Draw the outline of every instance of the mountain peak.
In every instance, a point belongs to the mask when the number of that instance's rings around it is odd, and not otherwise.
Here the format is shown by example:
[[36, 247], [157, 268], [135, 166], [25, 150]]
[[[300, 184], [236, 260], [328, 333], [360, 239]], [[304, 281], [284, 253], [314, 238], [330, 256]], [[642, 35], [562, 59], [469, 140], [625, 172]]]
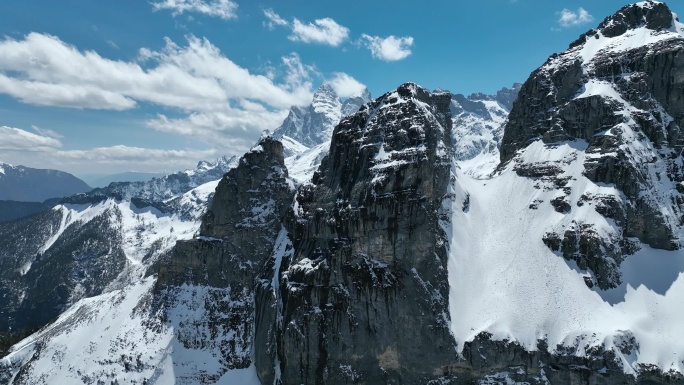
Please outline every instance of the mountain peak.
[[599, 40], [617, 38], [623, 39], [614, 45], [622, 50], [672, 37], [684, 36], [684, 30], [676, 15], [670, 10], [666, 4], [658, 1], [649, 0], [624, 6], [619, 11], [603, 20], [596, 29], [592, 29], [582, 35], [570, 45], [569, 49], [584, 45], [592, 39]]
[[658, 1], [650, 0], [628, 5], [619, 10], [616, 14], [608, 17], [599, 25], [598, 30], [603, 36], [610, 37], [620, 36], [629, 30], [638, 28], [644, 26], [649, 29], [658, 31], [671, 28], [675, 19], [673, 14], [666, 4]]
[[292, 107], [288, 116], [279, 127], [273, 131], [273, 136], [279, 138], [286, 136], [310, 148], [330, 140], [334, 126], [338, 124], [343, 117], [353, 114], [364, 104], [371, 100], [369, 91], [365, 88], [357, 95], [352, 95], [343, 102], [338, 94], [330, 83], [325, 82], [314, 92], [312, 103], [307, 107]]
[[351, 96], [351, 98], [361, 98], [367, 101], [370, 101], [371, 99], [371, 94], [368, 88], [364, 87], [361, 91]]
[[641, 49], [646, 49], [659, 51], [668, 47], [673, 48], [684, 40], [684, 24], [680, 23], [676, 15], [663, 3], [655, 1], [646, 1], [625, 6], [601, 22], [597, 28], [589, 30], [572, 43], [566, 52], [551, 55], [543, 69], [553, 72], [555, 68], [571, 66], [576, 66], [578, 70], [591, 71], [597, 61], [609, 61], [617, 55], [622, 55], [628, 52]]
[[324, 82], [314, 93], [313, 99], [315, 100], [318, 98], [324, 97], [329, 98], [336, 98], [338, 97], [337, 93], [329, 82]]

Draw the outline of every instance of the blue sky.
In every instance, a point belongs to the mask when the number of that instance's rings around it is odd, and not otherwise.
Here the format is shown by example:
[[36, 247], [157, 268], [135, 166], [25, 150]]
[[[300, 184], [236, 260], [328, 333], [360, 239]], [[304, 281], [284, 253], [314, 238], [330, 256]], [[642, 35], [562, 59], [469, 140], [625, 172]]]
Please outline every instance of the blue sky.
[[193, 167], [198, 160], [242, 153], [256, 141], [262, 130], [276, 128], [292, 104], [308, 105], [313, 91], [324, 81], [331, 81], [342, 95], [350, 95], [366, 85], [375, 97], [407, 81], [466, 94], [477, 92], [491, 93], [525, 79], [553, 53], [565, 50], [570, 42], [627, 3], [622, 1], [475, 0], [437, 1], [375, 0], [371, 1], [137, 0], [2, 0], [0, 14], [0, 161], [42, 168], [56, 168], [79, 174], [136, 171], [172, 171]]

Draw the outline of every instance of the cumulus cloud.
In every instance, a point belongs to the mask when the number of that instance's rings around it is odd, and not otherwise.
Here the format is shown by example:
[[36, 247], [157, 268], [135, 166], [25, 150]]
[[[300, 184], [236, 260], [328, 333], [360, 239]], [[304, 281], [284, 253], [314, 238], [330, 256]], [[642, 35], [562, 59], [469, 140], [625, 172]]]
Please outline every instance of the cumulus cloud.
[[266, 129], [272, 129], [280, 125], [287, 115], [287, 110], [280, 110], [274, 112], [252, 106], [252, 110], [247, 109], [203, 112], [197, 112], [181, 117], [170, 117], [164, 114], [159, 114], [154, 118], [146, 121], [147, 126], [158, 131], [183, 135], [191, 135], [210, 144], [215, 142], [220, 138], [221, 145], [231, 149], [233, 153], [240, 153], [250, 148], [256, 138], [249, 136], [236, 134], [236, 129], [247, 133], [256, 128], [262, 131]]
[[349, 29], [340, 25], [330, 18], [325, 18], [321, 19], [317, 19], [312, 23], [304, 23], [297, 19], [293, 20], [292, 33], [289, 37], [290, 40], [299, 41], [306, 43], [318, 43], [337, 47], [348, 38], [349, 33]]
[[338, 95], [343, 98], [355, 96], [359, 95], [367, 89], [365, 85], [346, 73], [338, 73], [340, 72], [334, 74], [332, 78], [327, 81], [333, 88]]
[[[163, 48], [158, 50], [141, 49], [137, 59], [129, 61], [111, 60], [93, 51], [82, 51], [54, 36], [36, 33], [32, 33], [19, 40], [6, 37], [0, 41], [0, 94], [6, 94], [28, 104], [48, 106], [119, 111], [133, 109], [142, 103], [164, 108], [157, 115], [140, 122], [140, 129], [151, 129], [167, 133], [186, 136], [196, 143], [204, 143], [212, 149], [220, 143], [221, 154], [239, 154], [250, 148], [264, 129], [273, 129], [281, 123], [292, 105], [304, 106], [311, 102], [313, 79], [322, 77], [314, 67], [303, 63], [297, 54], [291, 54], [282, 58], [280, 63], [269, 66], [267, 75], [256, 74], [238, 65], [221, 53], [219, 49], [207, 40], [190, 35], [182, 45], [167, 38]], [[60, 147], [59, 134], [34, 126], [33, 132], [4, 129], [1, 149], [43, 151]], [[34, 164], [38, 161], [27, 155], [18, 159], [16, 152], [10, 154], [2, 153], [0, 159], [22, 164]], [[87, 155], [79, 152], [57, 152], [51, 151], [48, 158], [61, 164], [72, 158], [68, 154]], [[194, 162], [205, 158], [203, 153], [195, 153]], [[174, 164], [179, 165], [189, 159], [179, 158]], [[99, 162], [103, 164], [107, 161], [103, 157]], [[72, 167], [83, 167], [75, 163]], [[172, 165], [161, 165], [167, 169]]]
[[228, 0], [164, 0], [151, 3], [155, 11], [162, 10], [172, 10], [173, 17], [187, 12], [190, 13], [197, 13], [220, 18], [225, 20], [232, 19], [237, 17], [236, 12], [238, 6], [234, 1]]
[[35, 134], [31, 132], [17, 128], [5, 126], [0, 126], [0, 150], [7, 151], [28, 151], [32, 152], [53, 151], [63, 146], [58, 138], [48, 136], [40, 134]]
[[316, 19], [313, 23], [305, 23], [296, 18], [289, 22], [280, 16], [271, 9], [264, 9], [264, 14], [268, 20], [265, 24], [271, 31], [277, 26], [287, 27], [292, 31], [288, 39], [305, 43], [312, 43], [328, 45], [337, 47], [349, 38], [349, 29], [339, 24], [331, 18]]
[[563, 9], [559, 14], [558, 24], [564, 28], [583, 25], [591, 22], [595, 19], [590, 13], [581, 7], [575, 12], [568, 9]]
[[[284, 57], [280, 65], [267, 76], [252, 73], [224, 56], [219, 49], [207, 40], [189, 35], [185, 45], [180, 45], [167, 38], [165, 48], [157, 51], [141, 48], [138, 61], [118, 61], [107, 59], [92, 51], [83, 52], [53, 36], [36, 33], [31, 33], [22, 40], [5, 39], [0, 42], [0, 92], [9, 95], [29, 104], [64, 107], [111, 110], [123, 110], [135, 108], [141, 101], [178, 110], [187, 114], [235, 114], [231, 119], [224, 119], [223, 131], [237, 130], [241, 132], [251, 130], [253, 140], [267, 127], [279, 113], [293, 105], [307, 105], [311, 99], [311, 77], [315, 69], [302, 63], [298, 56], [294, 54]], [[263, 114], [267, 119], [263, 121], [253, 118], [249, 127], [242, 117], [248, 110], [243, 107], [248, 102], [262, 106], [270, 114]]]
[[410, 47], [413, 45], [414, 40], [412, 36], [402, 37], [391, 36], [384, 38], [362, 34], [362, 42], [372, 53], [373, 57], [387, 61], [395, 61], [402, 60], [412, 54]]
[[[52, 167], [56, 164], [64, 165], [71, 170], [88, 169], [91, 163], [97, 163], [104, 170], [111, 165], [113, 171], [129, 168], [141, 169], [146, 164], [150, 170], [162, 168], [169, 170], [190, 166], [199, 160], [226, 154], [239, 154], [250, 148], [263, 130], [275, 128], [281, 123], [292, 105], [304, 106], [311, 102], [313, 81], [325, 78], [313, 66], [303, 63], [298, 55], [292, 54], [282, 57], [280, 63], [269, 63], [266, 74], [261, 75], [241, 67], [225, 56], [208, 40], [189, 35], [181, 44], [166, 38], [163, 48], [156, 50], [142, 48], [135, 60], [111, 60], [94, 51], [83, 51], [51, 35], [32, 33], [20, 39], [0, 38], [0, 93], [32, 105], [119, 111], [133, 109], [142, 104], [160, 107], [157, 114], [136, 123], [141, 130], [152, 130], [189, 137], [191, 141], [209, 150], [159, 150], [120, 146], [83, 150], [63, 150], [62, 136], [55, 131], [35, 126], [25, 130], [8, 127], [0, 127], [0, 160], [37, 167]], [[330, 81], [342, 97], [355, 95], [363, 88], [362, 84], [347, 74], [335, 73]]]

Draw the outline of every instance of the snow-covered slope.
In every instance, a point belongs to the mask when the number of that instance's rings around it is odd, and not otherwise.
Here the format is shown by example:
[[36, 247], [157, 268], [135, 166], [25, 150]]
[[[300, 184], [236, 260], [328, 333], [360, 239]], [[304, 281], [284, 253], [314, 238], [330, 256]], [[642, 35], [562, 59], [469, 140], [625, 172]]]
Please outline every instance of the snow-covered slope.
[[[457, 197], [454, 201], [451, 234], [451, 257], [449, 267], [451, 327], [461, 350], [464, 344], [484, 332], [491, 333], [493, 339], [519, 342], [528, 350], [537, 350], [538, 340], [546, 340], [553, 352], [573, 351], [577, 356], [588, 356], [592, 349], [613, 350], [627, 374], [641, 372], [640, 364], [657, 366], [665, 371], [684, 372], [684, 342], [682, 325], [684, 293], [684, 252], [656, 250], [646, 246], [622, 263], [623, 282], [620, 286], [606, 291], [586, 284], [596, 279], [590, 270], [579, 268], [575, 261], [567, 261], [544, 244], [543, 239], [547, 232], [573, 225], [591, 224], [602, 237], [615, 238], [619, 230], [613, 220], [598, 214], [594, 204], [574, 205], [570, 213], [560, 213], [549, 203], [560, 195], [551, 182], [519, 176], [511, 163], [502, 173], [490, 179], [476, 179], [455, 168], [458, 182]], [[553, 162], [563, 166], [562, 177], [570, 177], [572, 191], [567, 198], [572, 202], [580, 201], [583, 195], [606, 196], [622, 199], [620, 192], [612, 186], [592, 182], [583, 175], [586, 143], [572, 142], [550, 147], [539, 141], [526, 148], [521, 154], [521, 160], [537, 162], [544, 161]]]
[[[202, 304], [213, 303], [215, 308], [225, 305], [225, 290], [185, 285], [180, 291], [170, 294], [167, 309], [155, 309], [153, 301], [155, 278], [149, 277], [137, 280], [122, 288], [96, 297], [80, 300], [48, 327], [15, 346], [12, 354], [0, 361], [0, 383], [25, 384], [100, 384], [106, 381], [122, 384], [166, 384], [193, 385], [198, 383], [210, 383], [220, 385], [260, 385], [254, 366], [244, 369], [226, 370], [221, 358], [226, 345], [234, 342], [229, 326], [209, 325], [209, 311]], [[213, 316], [229, 320], [231, 313], [214, 312]]]
[[72, 201], [78, 202], [86, 200], [90, 197], [113, 197], [120, 200], [129, 200], [133, 198], [141, 199], [150, 202], [159, 202], [176, 197], [192, 189], [209, 182], [218, 180], [228, 171], [235, 166], [238, 158], [234, 156], [230, 158], [222, 157], [213, 162], [205, 161], [200, 161], [195, 169], [187, 170], [166, 175], [162, 177], [140, 182], [115, 182], [106, 187], [92, 190], [84, 197], [72, 197]]
[[289, 175], [297, 184], [301, 184], [310, 181], [313, 176], [313, 174], [318, 168], [322, 160], [328, 153], [330, 145], [330, 140], [329, 140], [304, 151], [285, 158], [285, 163], [288, 169]]
[[451, 208], [451, 257], [449, 266], [451, 329], [461, 350], [482, 336], [500, 342], [499, 347], [519, 344], [529, 351], [562, 356], [587, 358], [584, 370], [587, 378], [604, 376], [617, 371], [646, 377], [656, 368], [670, 374], [674, 384], [684, 380], [684, 324], [681, 304], [684, 299], [684, 253], [682, 249], [682, 220], [684, 212], [681, 127], [684, 123], [682, 96], [684, 38], [681, 24], [662, 2], [647, 1], [627, 6], [573, 43], [566, 52], [552, 56], [523, 86], [506, 123], [501, 149], [501, 164], [495, 173], [484, 179], [454, 167], [454, 198]]
[[[189, 245], [214, 245], [214, 237], [198, 236], [202, 219], [211, 203], [219, 181], [206, 183], [183, 194], [154, 204], [163, 207], [164, 212], [149, 205], [139, 209], [133, 201], [108, 198], [98, 202], [79, 205], [63, 204], [53, 208], [54, 220], [35, 223], [37, 227], [50, 225], [41, 239], [38, 252], [39, 260], [28, 260], [16, 275], [29, 276], [36, 266], [50, 260], [49, 253], [69, 234], [96, 221], [105, 238], [112, 240], [108, 254], [96, 256], [101, 261], [109, 259], [111, 254], [125, 258], [121, 264], [107, 266], [116, 273], [97, 291], [74, 290], [70, 293], [69, 308], [59, 319], [13, 348], [13, 352], [0, 362], [0, 383], [73, 383], [98, 384], [105, 379], [132, 384], [154, 383], [197, 384], [259, 384], [254, 367], [242, 364], [251, 360], [252, 342], [247, 338], [253, 326], [244, 326], [247, 330], [240, 330], [247, 316], [253, 318], [253, 292], [244, 285], [217, 285], [215, 281], [190, 282], [177, 285], [156, 278], [168, 264], [174, 264], [171, 248], [179, 241], [187, 241]], [[242, 192], [239, 197], [229, 194], [221, 199], [243, 210]], [[257, 166], [243, 163], [241, 176], [252, 177]], [[266, 150], [263, 142], [248, 153], [257, 158]], [[96, 269], [82, 271], [74, 276], [99, 274]], [[75, 237], [76, 241], [92, 243], [93, 239], [86, 236]], [[240, 180], [240, 188], [254, 192], [256, 186], [247, 186]], [[37, 254], [29, 249], [25, 254], [28, 259]], [[264, 187], [266, 198], [275, 190]], [[247, 262], [239, 258], [234, 261], [241, 267]], [[268, 213], [261, 213], [258, 219], [269, 219]], [[239, 249], [247, 252], [246, 245], [239, 245]], [[258, 220], [254, 220], [253, 228], [258, 228]], [[289, 191], [290, 185], [285, 183], [285, 189]], [[74, 283], [77, 287], [81, 284], [77, 279]], [[223, 274], [216, 268], [213, 273]], [[233, 370], [238, 364], [242, 369]]]
[[163, 201], [152, 202], [141, 199], [117, 199], [100, 196], [88, 203], [89, 196], [76, 196], [82, 203], [63, 203], [38, 215], [0, 226], [0, 289], [4, 294], [0, 299], [0, 343], [5, 335], [11, 340], [52, 320], [64, 310], [81, 299], [123, 287], [140, 279], [157, 257], [174, 246], [177, 240], [192, 238], [197, 231], [202, 217], [218, 183], [215, 179], [182, 194]]

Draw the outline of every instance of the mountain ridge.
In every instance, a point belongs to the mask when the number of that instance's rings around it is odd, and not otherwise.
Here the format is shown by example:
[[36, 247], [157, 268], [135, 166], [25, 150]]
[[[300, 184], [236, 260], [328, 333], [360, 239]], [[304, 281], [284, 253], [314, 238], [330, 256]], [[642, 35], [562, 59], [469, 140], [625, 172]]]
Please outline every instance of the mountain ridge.
[[62, 171], [50, 169], [36, 169], [24, 166], [13, 166], [9, 164], [0, 162], [0, 200], [6, 200], [26, 202], [42, 202], [48, 199], [55, 198], [59, 198], [77, 193], [81, 193], [90, 191], [91, 187], [81, 180], [71, 174]]

